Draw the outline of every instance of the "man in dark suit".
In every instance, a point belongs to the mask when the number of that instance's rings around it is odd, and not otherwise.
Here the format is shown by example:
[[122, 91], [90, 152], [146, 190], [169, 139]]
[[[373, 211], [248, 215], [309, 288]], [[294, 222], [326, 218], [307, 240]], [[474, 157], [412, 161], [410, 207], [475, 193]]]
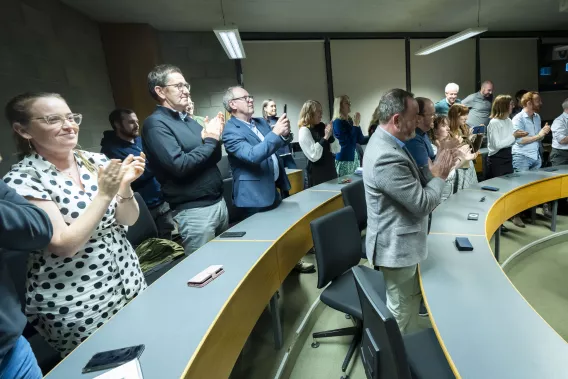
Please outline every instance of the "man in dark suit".
[[[282, 200], [278, 188], [282, 193], [290, 190], [290, 184], [281, 158], [277, 155], [277, 151], [283, 146], [290, 143], [290, 124], [286, 114], [281, 116], [272, 128], [263, 118], [253, 118], [254, 110], [254, 99], [243, 87], [231, 87], [226, 92], [223, 99], [224, 106], [232, 116], [226, 123], [223, 133], [223, 140], [233, 175], [233, 192], [232, 196], [235, 206], [243, 209], [247, 217], [259, 212], [263, 212], [276, 208]], [[300, 261], [296, 267], [299, 272], [314, 272], [314, 266]]]

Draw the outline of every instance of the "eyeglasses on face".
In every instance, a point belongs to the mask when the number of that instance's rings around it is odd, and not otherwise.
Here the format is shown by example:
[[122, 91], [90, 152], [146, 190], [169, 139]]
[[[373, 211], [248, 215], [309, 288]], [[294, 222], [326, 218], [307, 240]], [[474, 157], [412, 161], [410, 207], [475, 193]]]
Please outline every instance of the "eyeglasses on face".
[[250, 95], [248, 96], [244, 96], [232, 99], [232, 101], [241, 100], [245, 100], [246, 102], [253, 101], [254, 101], [254, 96]]
[[80, 125], [82, 121], [82, 114], [76, 113], [70, 113], [66, 115], [50, 115], [42, 117], [34, 118], [30, 120], [44, 120], [47, 124], [57, 126], [63, 126], [65, 121], [78, 125]]
[[182, 91], [182, 90], [184, 87], [188, 90], [186, 91], [190, 91], [190, 85], [189, 83], [185, 83], [181, 82], [176, 84], [165, 85], [164, 87], [168, 87], [170, 86], [175, 87], [178, 91]]

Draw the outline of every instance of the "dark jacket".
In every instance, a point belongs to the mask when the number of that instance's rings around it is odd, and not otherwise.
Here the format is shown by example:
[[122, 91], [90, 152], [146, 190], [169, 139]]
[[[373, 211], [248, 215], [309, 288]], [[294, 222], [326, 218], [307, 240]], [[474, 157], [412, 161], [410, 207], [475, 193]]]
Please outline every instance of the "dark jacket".
[[222, 200], [223, 184], [220, 172], [217, 165], [222, 155], [221, 144], [213, 138], [201, 138], [202, 127], [195, 121], [187, 116], [183, 120], [179, 113], [168, 108], [157, 106], [156, 110], [144, 121], [142, 132], [143, 145], [151, 169], [160, 183], [165, 199], [173, 210], [177, 210], [209, 206]]
[[[140, 137], [135, 138], [134, 143], [124, 140], [116, 135], [113, 130], [103, 132], [103, 137], [101, 141], [101, 153], [106, 155], [108, 158], [124, 160], [129, 155], [140, 156], [142, 149], [142, 142]], [[161, 205], [164, 201], [160, 185], [149, 167], [148, 162], [146, 162], [146, 168], [143, 174], [135, 181], [131, 185], [133, 191], [140, 193], [149, 209]]]
[[21, 305], [7, 266], [7, 250], [23, 252], [45, 248], [50, 242], [52, 235], [52, 226], [46, 213], [28, 202], [0, 180], [0, 218], [1, 222], [0, 233], [0, 367], [6, 353], [10, 351], [21, 334], [26, 324], [26, 319], [21, 310]]
[[275, 168], [271, 157], [287, 142], [271, 131], [270, 125], [262, 118], [253, 118], [252, 122], [264, 137], [264, 142], [242, 121], [232, 116], [226, 123], [223, 134], [223, 139], [233, 175], [233, 203], [238, 207], [244, 207], [261, 208], [270, 206], [274, 203], [277, 187], [284, 191], [290, 191], [290, 184], [282, 160], [277, 155], [279, 174], [275, 183]]
[[335, 119], [332, 124], [334, 137], [338, 140], [341, 147], [340, 152], [335, 157], [337, 161], [355, 161], [355, 156], [356, 144], [362, 145], [367, 143], [368, 139], [363, 134], [361, 128], [357, 126], [353, 126], [353, 122], [350, 120]]

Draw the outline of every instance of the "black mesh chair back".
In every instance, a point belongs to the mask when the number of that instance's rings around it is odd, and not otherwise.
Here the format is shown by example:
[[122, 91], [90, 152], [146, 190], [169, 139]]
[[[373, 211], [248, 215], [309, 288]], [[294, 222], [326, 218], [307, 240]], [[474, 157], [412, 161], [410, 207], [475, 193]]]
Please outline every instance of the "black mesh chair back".
[[367, 225], [367, 206], [365, 197], [365, 193], [364, 184], [363, 180], [358, 180], [346, 185], [341, 188], [342, 196], [345, 206], [351, 206], [355, 212], [358, 227], [360, 231], [366, 229]]
[[353, 267], [353, 272], [361, 304], [363, 316], [363, 334], [361, 346], [362, 358], [368, 378], [395, 379], [412, 379], [407, 359], [404, 343], [396, 320], [368, 279], [360, 267]]
[[357, 221], [354, 210], [350, 207], [345, 207], [314, 220], [310, 223], [317, 263], [318, 273], [318, 288], [323, 288], [331, 281], [359, 263], [361, 256], [361, 251], [360, 232], [357, 226]]
[[158, 232], [156, 224], [145, 202], [140, 194], [136, 192], [134, 195], [139, 207], [139, 216], [135, 224], [129, 227], [127, 233], [127, 238], [133, 247], [135, 248], [149, 238], [158, 238]]

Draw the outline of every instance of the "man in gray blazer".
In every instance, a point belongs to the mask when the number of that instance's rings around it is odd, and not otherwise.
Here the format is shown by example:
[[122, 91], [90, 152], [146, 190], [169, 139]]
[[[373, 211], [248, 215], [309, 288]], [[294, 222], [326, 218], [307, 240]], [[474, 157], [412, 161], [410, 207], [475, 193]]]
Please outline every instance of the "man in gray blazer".
[[455, 165], [458, 153], [455, 148], [446, 148], [439, 151], [434, 163], [430, 164], [431, 178], [425, 178], [404, 143], [415, 136], [415, 121], [418, 114], [418, 105], [412, 94], [401, 89], [392, 89], [382, 96], [376, 112], [379, 116], [379, 126], [369, 141], [364, 157], [364, 180], [368, 215], [366, 246], [367, 258], [383, 272], [387, 289], [387, 306], [396, 319], [402, 334], [414, 331], [418, 328], [418, 313], [421, 297], [417, 274], [417, 264], [427, 258], [427, 232], [428, 216], [440, 202], [445, 180], [451, 170]]

